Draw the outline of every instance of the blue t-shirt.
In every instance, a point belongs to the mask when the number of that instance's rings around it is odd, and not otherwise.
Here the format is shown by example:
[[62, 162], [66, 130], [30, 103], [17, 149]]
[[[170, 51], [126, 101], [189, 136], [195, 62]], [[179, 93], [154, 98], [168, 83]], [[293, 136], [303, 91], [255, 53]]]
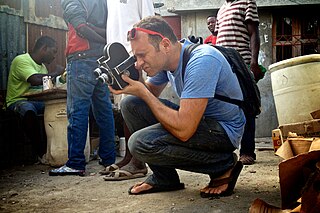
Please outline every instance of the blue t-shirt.
[[243, 100], [241, 89], [236, 76], [232, 71], [230, 66], [222, 54], [217, 50], [209, 45], [200, 45], [191, 52], [185, 71], [184, 82], [181, 75], [183, 52], [186, 46], [192, 44], [186, 39], [183, 44], [178, 67], [174, 72], [170, 72], [164, 71], [157, 74], [156, 76], [148, 78], [148, 82], [149, 82], [155, 85], [161, 85], [170, 81], [180, 99], [189, 98], [208, 98], [208, 103], [205, 111], [204, 116], [213, 118], [219, 122], [225, 130], [235, 148], [239, 148], [239, 144], [244, 130], [245, 118], [243, 111], [236, 105], [225, 102], [214, 98], [214, 94], [217, 94], [229, 97], [234, 99]]

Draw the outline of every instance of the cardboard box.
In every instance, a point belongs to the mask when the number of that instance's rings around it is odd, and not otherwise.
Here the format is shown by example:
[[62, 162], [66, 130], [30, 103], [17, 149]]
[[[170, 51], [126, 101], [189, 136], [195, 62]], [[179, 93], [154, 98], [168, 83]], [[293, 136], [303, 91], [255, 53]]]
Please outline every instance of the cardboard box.
[[287, 138], [289, 133], [289, 132], [293, 132], [300, 136], [307, 137], [320, 137], [320, 119], [315, 119], [313, 120], [295, 123], [280, 125], [279, 128], [281, 130], [283, 138]]
[[289, 159], [295, 156], [306, 153], [316, 150], [320, 150], [320, 138], [288, 138], [277, 151], [276, 154], [277, 155], [281, 157], [285, 160]]
[[280, 129], [275, 129], [273, 130], [272, 131], [272, 138], [274, 151], [276, 154], [276, 152], [281, 145], [283, 144], [283, 140], [282, 133]]
[[297, 201], [301, 197], [302, 189], [305, 184], [305, 180], [308, 176], [306, 172], [310, 170], [310, 165], [315, 165], [320, 159], [320, 138], [296, 138], [288, 138], [277, 151], [276, 154], [284, 159], [279, 165], [279, 177], [280, 181], [281, 201], [281, 209], [288, 209], [292, 207]]
[[316, 111], [310, 113], [313, 119], [320, 119], [320, 110], [316, 110]]

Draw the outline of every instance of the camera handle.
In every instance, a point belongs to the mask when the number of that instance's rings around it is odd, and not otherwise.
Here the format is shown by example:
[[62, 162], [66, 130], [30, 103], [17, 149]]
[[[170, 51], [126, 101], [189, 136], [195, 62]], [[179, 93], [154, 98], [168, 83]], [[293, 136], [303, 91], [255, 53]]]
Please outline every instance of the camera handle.
[[133, 56], [130, 57], [117, 66], [115, 69], [119, 75], [120, 74], [122, 73], [122, 72], [126, 74], [130, 74], [130, 72], [126, 71], [129, 67], [130, 67], [136, 62], [136, 58]]

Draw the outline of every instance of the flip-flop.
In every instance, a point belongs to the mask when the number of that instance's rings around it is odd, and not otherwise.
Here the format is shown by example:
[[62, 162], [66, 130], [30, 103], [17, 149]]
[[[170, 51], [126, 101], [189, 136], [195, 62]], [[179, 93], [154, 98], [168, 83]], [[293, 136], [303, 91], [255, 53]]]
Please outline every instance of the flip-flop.
[[214, 179], [210, 180], [209, 184], [207, 185], [211, 187], [209, 188], [213, 188], [218, 187], [222, 185], [230, 183], [232, 181], [232, 177], [230, 175], [230, 177], [218, 179]]
[[232, 195], [238, 178], [241, 171], [243, 167], [243, 165], [241, 161], [237, 161], [237, 162], [232, 171], [229, 178], [226, 178], [218, 180], [211, 180], [208, 186], [208, 187], [213, 188], [220, 186], [224, 184], [228, 183], [228, 186], [226, 190], [219, 194], [211, 193], [200, 192], [200, 196], [203, 198], [218, 197], [224, 197]]
[[111, 164], [113, 165], [108, 166], [104, 169], [100, 171], [99, 170], [99, 174], [103, 175], [107, 175], [114, 171], [119, 169], [119, 166], [115, 164]]
[[[136, 185], [130, 187], [128, 191], [129, 195], [136, 195], [147, 194], [151, 193], [162, 192], [175, 191], [184, 189], [185, 187], [184, 183], [178, 183], [180, 184], [170, 185], [152, 185], [152, 188], [136, 193], [132, 193], [131, 191]], [[139, 184], [141, 185], [145, 182], [143, 182]]]
[[145, 173], [137, 172], [139, 173], [134, 173], [134, 174], [125, 170], [121, 170], [119, 169], [112, 172], [104, 177], [102, 178], [106, 181], [117, 181], [133, 179], [138, 178], [145, 177], [146, 175]]

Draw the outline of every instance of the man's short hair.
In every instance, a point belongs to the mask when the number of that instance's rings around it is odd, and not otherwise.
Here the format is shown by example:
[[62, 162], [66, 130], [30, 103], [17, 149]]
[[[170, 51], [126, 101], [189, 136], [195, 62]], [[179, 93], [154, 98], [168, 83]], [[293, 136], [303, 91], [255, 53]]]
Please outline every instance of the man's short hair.
[[208, 16], [207, 15], [207, 19], [212, 17], [215, 18], [216, 18], [216, 15], [212, 15], [212, 14]]
[[38, 50], [42, 47], [45, 46], [52, 47], [56, 46], [56, 41], [52, 38], [48, 36], [42, 36], [38, 38], [34, 46], [33, 51], [37, 51]]
[[[167, 22], [160, 16], [150, 16], [143, 19], [134, 26], [135, 27], [143, 28], [157, 32], [161, 34], [165, 37], [169, 39], [172, 43], [176, 43], [178, 40], [177, 36], [174, 34], [173, 30]], [[159, 43], [161, 42], [162, 38], [158, 36], [154, 35], [149, 35], [148, 34], [150, 43], [157, 49], [159, 49]]]

